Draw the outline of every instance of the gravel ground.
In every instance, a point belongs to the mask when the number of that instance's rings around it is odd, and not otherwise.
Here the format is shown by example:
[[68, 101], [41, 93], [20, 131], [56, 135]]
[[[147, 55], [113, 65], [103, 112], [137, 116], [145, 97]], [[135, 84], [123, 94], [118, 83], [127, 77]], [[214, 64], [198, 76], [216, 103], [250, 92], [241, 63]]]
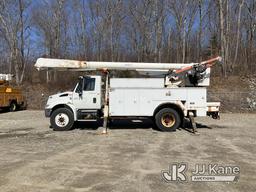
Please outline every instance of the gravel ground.
[[[115, 121], [108, 135], [99, 135], [95, 129], [99, 126], [95, 123], [89, 123], [77, 124], [78, 128], [68, 132], [55, 132], [49, 129], [49, 119], [44, 118], [43, 111], [23, 111], [12, 113], [0, 113], [0, 191], [27, 192], [51, 191], [55, 192], [66, 191], [70, 192], [91, 191], [148, 191], [247, 191], [256, 191], [255, 181], [256, 177], [256, 139], [256, 114], [222, 114], [222, 119], [219, 121], [208, 118], [196, 118], [199, 128], [200, 135], [194, 135], [182, 128], [173, 133], [164, 133], [153, 130], [150, 122]], [[189, 180], [191, 171], [197, 163], [202, 164], [212, 163], [222, 165], [240, 166], [240, 175], [237, 182], [188, 182], [165, 182], [161, 176], [161, 170], [168, 170], [169, 164], [184, 162], [188, 164], [187, 174]]]

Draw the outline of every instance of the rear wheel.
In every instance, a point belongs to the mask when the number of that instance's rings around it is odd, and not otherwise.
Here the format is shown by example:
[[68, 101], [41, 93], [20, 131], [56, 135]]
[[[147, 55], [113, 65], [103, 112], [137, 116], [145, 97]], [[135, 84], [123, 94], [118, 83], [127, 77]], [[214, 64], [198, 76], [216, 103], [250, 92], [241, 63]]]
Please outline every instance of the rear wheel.
[[65, 108], [59, 108], [52, 112], [50, 119], [51, 125], [55, 131], [66, 131], [71, 130], [74, 124], [74, 118], [73, 114], [69, 109]]
[[10, 107], [10, 112], [12, 112], [16, 111], [18, 107], [16, 102], [11, 102]]
[[179, 113], [175, 110], [171, 108], [166, 108], [162, 109], [156, 114], [155, 119], [156, 124], [158, 128], [162, 131], [166, 132], [170, 132], [174, 131], [179, 127], [181, 123], [181, 119]]

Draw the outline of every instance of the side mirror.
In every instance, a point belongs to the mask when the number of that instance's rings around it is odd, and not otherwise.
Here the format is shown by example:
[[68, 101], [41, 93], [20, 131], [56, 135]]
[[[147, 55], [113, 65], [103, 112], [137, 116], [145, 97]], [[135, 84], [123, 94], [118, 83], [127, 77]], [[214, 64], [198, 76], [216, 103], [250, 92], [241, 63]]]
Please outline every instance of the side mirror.
[[83, 95], [83, 91], [79, 91], [79, 93], [78, 93], [80, 97]]

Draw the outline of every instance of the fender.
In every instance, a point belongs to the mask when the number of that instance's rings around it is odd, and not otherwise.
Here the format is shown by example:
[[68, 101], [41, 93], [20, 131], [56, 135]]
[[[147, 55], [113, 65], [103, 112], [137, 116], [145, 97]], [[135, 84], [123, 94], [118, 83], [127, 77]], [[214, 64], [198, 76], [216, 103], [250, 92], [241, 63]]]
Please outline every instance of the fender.
[[169, 102], [163, 103], [157, 106], [154, 111], [153, 116], [155, 116], [157, 112], [164, 108], [172, 108], [176, 110], [177, 110], [177, 112], [181, 115], [182, 119], [184, 117], [186, 113], [186, 109], [184, 105], [181, 101], [176, 101], [172, 102]]
[[77, 111], [74, 105], [70, 104], [66, 104], [67, 106], [71, 108], [74, 116], [74, 121], [77, 121]]
[[73, 113], [74, 117], [74, 121], [77, 121], [77, 112], [75, 106], [71, 104], [59, 104], [55, 106], [54, 106], [51, 111], [51, 113], [55, 110], [59, 108], [66, 108], [70, 109]]

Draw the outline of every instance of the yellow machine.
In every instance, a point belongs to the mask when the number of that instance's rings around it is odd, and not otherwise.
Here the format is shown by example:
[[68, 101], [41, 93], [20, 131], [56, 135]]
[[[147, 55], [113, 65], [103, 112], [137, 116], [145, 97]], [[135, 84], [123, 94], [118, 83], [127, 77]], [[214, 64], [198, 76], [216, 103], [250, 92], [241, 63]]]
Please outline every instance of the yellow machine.
[[12, 77], [12, 75], [8, 74], [0, 74], [0, 107], [1, 109], [5, 108], [9, 108], [11, 112], [12, 111], [15, 111], [26, 107], [25, 100], [25, 99], [22, 93], [21, 89], [10, 86], [9, 83], [11, 81]]

